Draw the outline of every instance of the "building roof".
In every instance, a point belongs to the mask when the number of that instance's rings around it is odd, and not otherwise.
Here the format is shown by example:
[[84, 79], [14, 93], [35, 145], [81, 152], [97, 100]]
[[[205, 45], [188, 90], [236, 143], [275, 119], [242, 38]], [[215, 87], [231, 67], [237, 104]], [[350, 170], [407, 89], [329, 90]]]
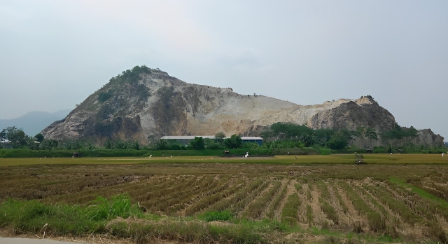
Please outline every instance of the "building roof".
[[161, 139], [170, 140], [192, 140], [196, 137], [199, 137], [211, 139], [215, 139], [215, 137], [213, 136], [164, 136], [162, 137], [161, 138]]
[[[166, 140], [194, 140], [195, 137], [201, 137], [205, 139], [205, 138], [210, 139], [215, 139], [215, 136], [164, 136], [160, 138]], [[242, 140], [263, 140], [263, 138], [259, 137], [241, 137]], [[229, 138], [228, 136], [227, 138]]]
[[263, 140], [263, 138], [259, 137], [241, 137], [242, 140]]

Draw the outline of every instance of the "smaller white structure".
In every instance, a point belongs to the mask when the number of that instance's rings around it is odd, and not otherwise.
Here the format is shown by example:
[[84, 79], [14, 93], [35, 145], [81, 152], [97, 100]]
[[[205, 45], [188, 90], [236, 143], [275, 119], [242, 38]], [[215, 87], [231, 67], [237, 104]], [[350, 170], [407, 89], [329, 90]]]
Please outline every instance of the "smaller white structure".
[[247, 151], [244, 157], [244, 158], [248, 158], [249, 154]]
[[7, 139], [1, 139], [0, 142], [0, 148], [6, 149], [10, 149], [12, 148], [11, 141], [10, 141]]

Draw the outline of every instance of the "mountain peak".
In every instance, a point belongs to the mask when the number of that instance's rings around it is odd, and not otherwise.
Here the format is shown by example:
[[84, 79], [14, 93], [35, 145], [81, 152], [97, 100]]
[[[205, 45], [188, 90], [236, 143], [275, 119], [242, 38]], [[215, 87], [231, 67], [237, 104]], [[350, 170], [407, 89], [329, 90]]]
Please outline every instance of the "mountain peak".
[[169, 75], [165, 72], [158, 69], [151, 69], [145, 66], [137, 66], [132, 69], [123, 72], [90, 96], [74, 110], [70, 113], [64, 121], [55, 122], [43, 131], [46, 138], [61, 139], [68, 137], [74, 139], [91, 137], [101, 143], [108, 139], [137, 140], [143, 143], [147, 143], [148, 138], [158, 138], [171, 135], [201, 135], [208, 134], [213, 135], [221, 131], [227, 135], [240, 134], [257, 136], [265, 128], [277, 122], [304, 124], [312, 128], [330, 128], [355, 130], [359, 127], [373, 128], [378, 132], [394, 128], [396, 122], [392, 114], [380, 106], [370, 95], [361, 97], [355, 100], [347, 99], [342, 99], [317, 105], [300, 105], [270, 97], [255, 95], [243, 95], [235, 93], [231, 88], [223, 88], [187, 83]]
[[367, 104], [377, 104], [377, 103], [371, 95], [366, 95], [368, 96], [361, 96], [358, 100], [357, 98], [356, 102], [358, 105]]

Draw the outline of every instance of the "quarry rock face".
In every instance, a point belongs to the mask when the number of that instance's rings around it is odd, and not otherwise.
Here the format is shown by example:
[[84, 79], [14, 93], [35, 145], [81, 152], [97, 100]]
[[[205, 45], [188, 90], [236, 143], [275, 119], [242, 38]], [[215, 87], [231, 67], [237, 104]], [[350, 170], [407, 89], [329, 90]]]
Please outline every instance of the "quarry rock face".
[[[138, 66], [110, 80], [110, 82], [88, 97], [63, 120], [55, 122], [42, 131], [46, 139], [93, 139], [98, 143], [102, 143], [108, 139], [135, 140], [146, 145], [149, 137], [157, 139], [166, 135], [213, 135], [221, 131], [227, 135], [238, 134], [248, 136], [258, 136], [262, 130], [277, 122], [287, 122], [304, 125], [315, 129], [326, 128], [355, 130], [359, 127], [373, 128], [378, 133], [393, 129], [396, 123], [393, 115], [381, 106], [370, 96], [364, 96], [358, 99], [342, 99], [335, 101], [329, 101], [316, 105], [300, 105], [270, 97], [255, 95], [243, 95], [235, 93], [231, 88], [222, 88], [186, 83], [159, 70]], [[420, 137], [427, 143], [432, 144], [441, 140], [429, 131], [420, 131]]]

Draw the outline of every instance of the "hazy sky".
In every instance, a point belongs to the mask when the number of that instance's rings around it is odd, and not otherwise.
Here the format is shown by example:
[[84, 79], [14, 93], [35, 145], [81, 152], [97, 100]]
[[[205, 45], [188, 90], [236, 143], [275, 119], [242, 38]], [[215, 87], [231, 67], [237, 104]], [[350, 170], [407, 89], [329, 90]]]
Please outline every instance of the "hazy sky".
[[145, 65], [151, 68], [158, 68], [186, 82], [221, 87], [232, 87], [234, 91], [243, 94], [261, 94], [305, 105], [322, 103], [328, 100], [343, 98], [355, 99], [363, 95], [372, 95], [378, 103], [393, 114], [400, 125], [413, 126], [419, 129], [428, 128], [448, 139], [448, 87], [448, 0], [421, 1], [403, 0], [311, 0], [277, 1], [245, 0], [241, 1], [187, 0], [176, 1], [98, 0], [37, 0], [33, 1], [1, 0], [0, 8], [0, 119], [14, 118], [30, 111], [55, 111], [74, 107], [118, 74], [137, 65]]

